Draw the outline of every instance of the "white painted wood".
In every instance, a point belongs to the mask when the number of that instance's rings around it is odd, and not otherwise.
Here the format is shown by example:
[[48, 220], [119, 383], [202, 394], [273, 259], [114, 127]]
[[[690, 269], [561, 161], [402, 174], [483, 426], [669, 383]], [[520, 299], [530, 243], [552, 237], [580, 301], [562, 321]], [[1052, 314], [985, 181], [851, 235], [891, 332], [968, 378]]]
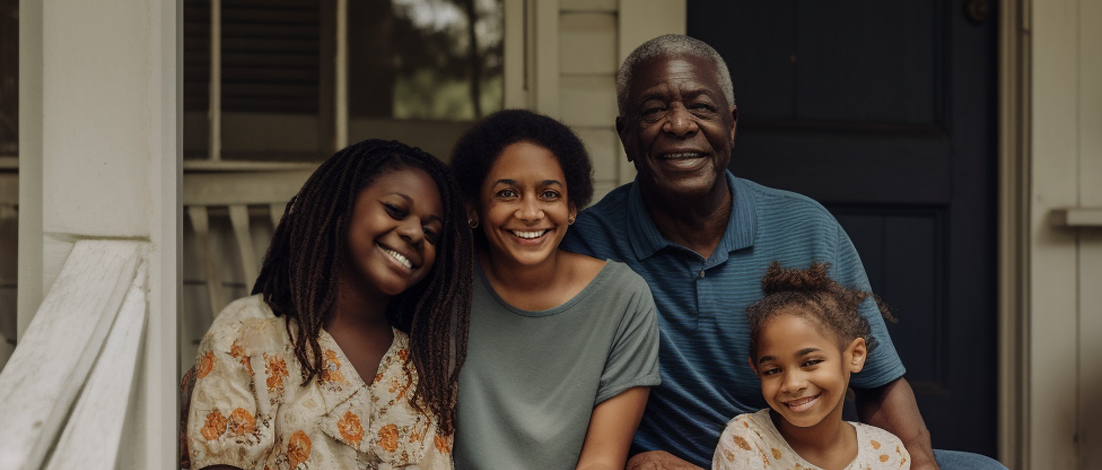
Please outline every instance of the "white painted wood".
[[1032, 3], [1030, 90], [1031, 122], [1031, 185], [1030, 318], [1029, 330], [1030, 344], [1029, 384], [1030, 468], [1079, 468], [1078, 426], [1079, 376], [1076, 361], [1079, 350], [1078, 270], [1077, 235], [1074, 231], [1055, 229], [1048, 220], [1053, 209], [1078, 206], [1078, 179], [1079, 143], [1078, 111], [1080, 96], [1079, 67], [1079, 0], [1052, 0]]
[[312, 171], [319, 165], [314, 162], [289, 162], [267, 161], [231, 161], [187, 160], [182, 162], [182, 167], [185, 173], [216, 173], [237, 172], [258, 173], [276, 171], [296, 171], [301, 170]]
[[[616, 12], [618, 5], [618, 0], [560, 0], [561, 4], [561, 10], [565, 12]], [[624, 0], [628, 2], [633, 0]]]
[[1102, 55], [1098, 52], [1102, 42], [1102, 1], [1082, 1], [1077, 3], [1079, 24], [1078, 67], [1080, 88], [1078, 92], [1079, 202], [1081, 208], [1090, 212], [1090, 229], [1079, 229], [1079, 286], [1079, 373], [1080, 377], [1078, 435], [1080, 469], [1102, 468], [1102, 403], [1097, 398], [1102, 395], [1102, 367], [1097, 363], [1102, 357], [1102, 252], [1102, 158]]
[[[35, 129], [21, 158], [30, 167], [41, 161], [40, 171], [29, 168], [20, 190], [33, 189], [31, 196], [20, 194], [22, 219], [33, 231], [20, 233], [20, 246], [30, 254], [20, 259], [20, 304], [28, 300], [27, 312], [38, 312], [43, 295], [24, 295], [25, 286], [53, 292], [62, 280], [62, 270], [78, 240], [142, 240], [150, 248], [149, 341], [142, 348], [137, 398], [128, 411], [126, 456], [137, 459], [120, 468], [170, 468], [174, 453], [175, 353], [180, 214], [178, 131], [180, 43], [180, 2], [151, 2], [147, 0], [108, 0], [91, 3], [78, 0], [55, 0], [48, 2], [24, 1], [20, 13], [20, 32], [28, 31], [28, 41], [20, 41], [20, 59], [29, 58], [32, 77], [20, 81], [29, 88], [42, 87], [26, 100], [21, 86], [21, 111], [30, 110], [31, 117], [20, 123]], [[78, 318], [80, 310], [69, 310], [66, 314]], [[24, 266], [34, 271], [24, 277]], [[25, 306], [20, 305], [21, 324]]]
[[213, 321], [214, 317], [227, 303], [224, 296], [218, 262], [221, 259], [214, 254], [209, 227], [209, 218], [206, 206], [197, 205], [188, 207], [187, 212], [193, 228], [200, 245], [201, 252], [206, 270], [206, 282], [210, 305], [209, 316], [204, 324], [208, 325]]
[[1052, 212], [1052, 224], [1059, 227], [1102, 227], [1102, 208], [1073, 208], [1069, 209], [1054, 209]]
[[527, 40], [529, 33], [527, 25], [529, 16], [528, 7], [529, 0], [503, 0], [503, 104], [505, 108], [530, 108], [528, 69], [529, 44]]
[[664, 34], [686, 34], [686, 0], [625, 0], [620, 3], [619, 16], [619, 52], [617, 66], [636, 48], [648, 40]]
[[604, 127], [575, 127], [574, 130], [585, 143], [590, 154], [593, 165], [593, 178], [598, 181], [611, 181], [615, 183], [618, 179], [618, 169], [617, 160], [620, 155], [620, 143], [613, 127], [609, 125]]
[[1030, 41], [1029, 28], [1023, 6], [1024, 0], [1009, 0], [998, 9], [999, 21], [999, 190], [998, 292], [999, 304], [999, 380], [998, 459], [1010, 469], [1024, 469], [1030, 459], [1028, 397], [1030, 344], [1028, 340], [1029, 322], [1029, 283], [1030, 195], [1028, 191], [1029, 153], [1029, 115], [1028, 86]]
[[257, 265], [250, 229], [248, 208], [245, 205], [235, 204], [229, 206], [229, 215], [233, 228], [242, 265], [243, 273], [243, 279], [245, 284], [246, 290], [251, 291], [253, 284], [257, 277], [258, 263]]
[[296, 170], [261, 172], [184, 173], [183, 204], [188, 207], [197, 205], [266, 204], [289, 201], [291, 197], [295, 195], [312, 173], [311, 170]]
[[337, 0], [336, 11], [337, 17], [336, 21], [335, 82], [335, 92], [336, 96], [334, 125], [336, 126], [335, 133], [336, 149], [343, 149], [349, 145], [348, 83], [347, 8], [347, 0]]
[[614, 12], [604, 13], [565, 13], [561, 14], [560, 37], [560, 47], [561, 55], [560, 67], [562, 75], [604, 75], [613, 82], [618, 65], [617, 58], [617, 18]]
[[[1099, 48], [1102, 44], [1102, 1], [1082, 1], [1078, 3], [1079, 9], [1079, 61], [1078, 65], [1080, 89], [1079, 93], [1078, 120], [1079, 150], [1080, 154], [1079, 169], [1080, 207], [1094, 209], [1095, 220], [1102, 220], [1102, 56], [1099, 52]], [[1102, 440], [1094, 447], [1102, 453]], [[1102, 285], [1102, 278], [1096, 278], [1100, 285]], [[1102, 461], [1098, 467], [1102, 468]]]
[[59, 277], [50, 290], [23, 338], [0, 376], [0, 439], [0, 469], [38, 469], [59, 433], [76, 396], [81, 388], [130, 287], [143, 254], [150, 246], [145, 243], [132, 241], [87, 240], [77, 242]]
[[115, 469], [123, 436], [123, 430], [131, 400], [148, 305], [145, 292], [148, 273], [148, 263], [142, 262], [121, 306], [91, 373], [50, 458], [47, 470], [77, 469]]
[[19, 0], [19, 6], [19, 130], [19, 151], [22, 158], [19, 175], [19, 196], [21, 215], [18, 230], [19, 236], [17, 314], [17, 331], [20, 338], [29, 325], [44, 297], [46, 291], [43, 287], [43, 218], [43, 170], [44, 108], [43, 97], [44, 67], [43, 2], [36, 0]]
[[586, 126], [614, 128], [617, 114], [615, 92], [615, 80], [610, 76], [562, 76], [561, 81], [561, 101], [562, 121], [571, 126]]
[[560, 12], [558, 0], [541, 0], [533, 3], [534, 15], [534, 24], [529, 26], [534, 29], [534, 55], [535, 69], [530, 78], [535, 96], [534, 110], [554, 118], [560, 118], [560, 76], [559, 63], [560, 59], [559, 42]]
[[210, 24], [210, 62], [209, 66], [210, 72], [208, 107], [209, 128], [208, 133], [208, 159], [215, 161], [221, 160], [221, 119], [222, 115], [221, 104], [221, 0], [210, 0], [211, 17]]

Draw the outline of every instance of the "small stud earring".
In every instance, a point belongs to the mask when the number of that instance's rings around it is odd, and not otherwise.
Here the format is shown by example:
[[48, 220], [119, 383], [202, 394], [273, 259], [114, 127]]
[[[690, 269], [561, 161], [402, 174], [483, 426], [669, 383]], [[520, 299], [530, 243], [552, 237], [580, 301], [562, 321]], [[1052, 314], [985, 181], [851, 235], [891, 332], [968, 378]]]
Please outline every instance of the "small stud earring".
[[475, 229], [479, 226], [479, 222], [473, 218], [469, 218], [468, 221], [468, 225], [469, 225], [471, 229]]
[[573, 225], [574, 221], [575, 223], [575, 219], [574, 217], [570, 217], [569, 219], [568, 217], [568, 225]]

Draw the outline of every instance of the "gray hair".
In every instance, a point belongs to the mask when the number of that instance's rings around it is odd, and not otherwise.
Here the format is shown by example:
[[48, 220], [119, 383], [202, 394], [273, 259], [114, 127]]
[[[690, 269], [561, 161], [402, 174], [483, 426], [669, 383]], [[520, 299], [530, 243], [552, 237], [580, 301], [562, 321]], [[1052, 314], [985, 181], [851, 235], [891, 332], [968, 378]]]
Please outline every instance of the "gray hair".
[[617, 103], [620, 116], [624, 116], [626, 110], [629, 90], [634, 70], [638, 65], [653, 58], [667, 56], [692, 56], [713, 62], [718, 72], [718, 79], [724, 95], [730, 105], [735, 106], [735, 101], [732, 82], [728, 68], [724, 60], [716, 50], [702, 41], [688, 36], [673, 34], [666, 34], [652, 39], [639, 46], [627, 57], [619, 69], [616, 78]]

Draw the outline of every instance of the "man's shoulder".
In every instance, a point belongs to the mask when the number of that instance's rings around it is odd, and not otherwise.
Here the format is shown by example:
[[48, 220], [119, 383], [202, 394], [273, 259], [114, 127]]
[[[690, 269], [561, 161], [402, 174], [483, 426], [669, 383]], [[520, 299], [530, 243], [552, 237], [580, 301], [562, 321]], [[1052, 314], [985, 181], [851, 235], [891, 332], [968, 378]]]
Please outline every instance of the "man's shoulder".
[[628, 200], [633, 183], [627, 183], [614, 189], [608, 193], [596, 203], [585, 209], [579, 214], [578, 223], [597, 223], [606, 221], [611, 219], [622, 220], [626, 217], [626, 213], [628, 205]]
[[622, 260], [623, 256], [619, 252], [622, 244], [626, 247], [627, 243], [624, 235], [627, 222], [627, 205], [631, 182], [617, 188], [610, 192], [597, 203], [581, 211], [567, 233], [560, 246], [568, 251], [585, 254], [601, 259], [610, 259]]
[[748, 180], [735, 177], [736, 201], [740, 197], [748, 197], [750, 201], [736, 203], [745, 205], [752, 202], [756, 218], [759, 224], [767, 225], [780, 223], [789, 224], [795, 221], [805, 224], [815, 225], [819, 224], [836, 225], [836, 221], [832, 214], [819, 202], [805, 195], [791, 191], [767, 186]]
[[778, 206], [824, 212], [827, 211], [819, 202], [805, 195], [792, 191], [766, 186], [753, 181], [736, 177], [736, 199], [738, 192], [747, 192], [757, 205], [765, 205], [769, 207]]

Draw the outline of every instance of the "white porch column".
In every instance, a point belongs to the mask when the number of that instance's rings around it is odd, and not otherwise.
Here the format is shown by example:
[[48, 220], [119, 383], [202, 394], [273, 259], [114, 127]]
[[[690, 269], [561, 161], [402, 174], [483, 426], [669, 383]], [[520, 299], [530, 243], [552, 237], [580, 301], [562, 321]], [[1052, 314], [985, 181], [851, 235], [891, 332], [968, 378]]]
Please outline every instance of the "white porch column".
[[49, 290], [76, 240], [124, 238], [149, 242], [148, 316], [131, 405], [118, 468], [174, 468], [176, 449], [176, 322], [181, 216], [180, 209], [181, 153], [179, 144], [180, 74], [180, 2], [145, 0], [52, 0], [44, 2], [22, 1], [28, 30], [21, 38], [21, 64], [32, 65], [21, 76], [21, 127], [26, 130], [21, 162], [30, 170], [21, 174], [21, 199], [30, 203], [21, 216], [35, 226], [20, 230], [20, 246], [32, 249], [29, 256], [20, 256], [20, 329], [24, 329], [44, 293]]

